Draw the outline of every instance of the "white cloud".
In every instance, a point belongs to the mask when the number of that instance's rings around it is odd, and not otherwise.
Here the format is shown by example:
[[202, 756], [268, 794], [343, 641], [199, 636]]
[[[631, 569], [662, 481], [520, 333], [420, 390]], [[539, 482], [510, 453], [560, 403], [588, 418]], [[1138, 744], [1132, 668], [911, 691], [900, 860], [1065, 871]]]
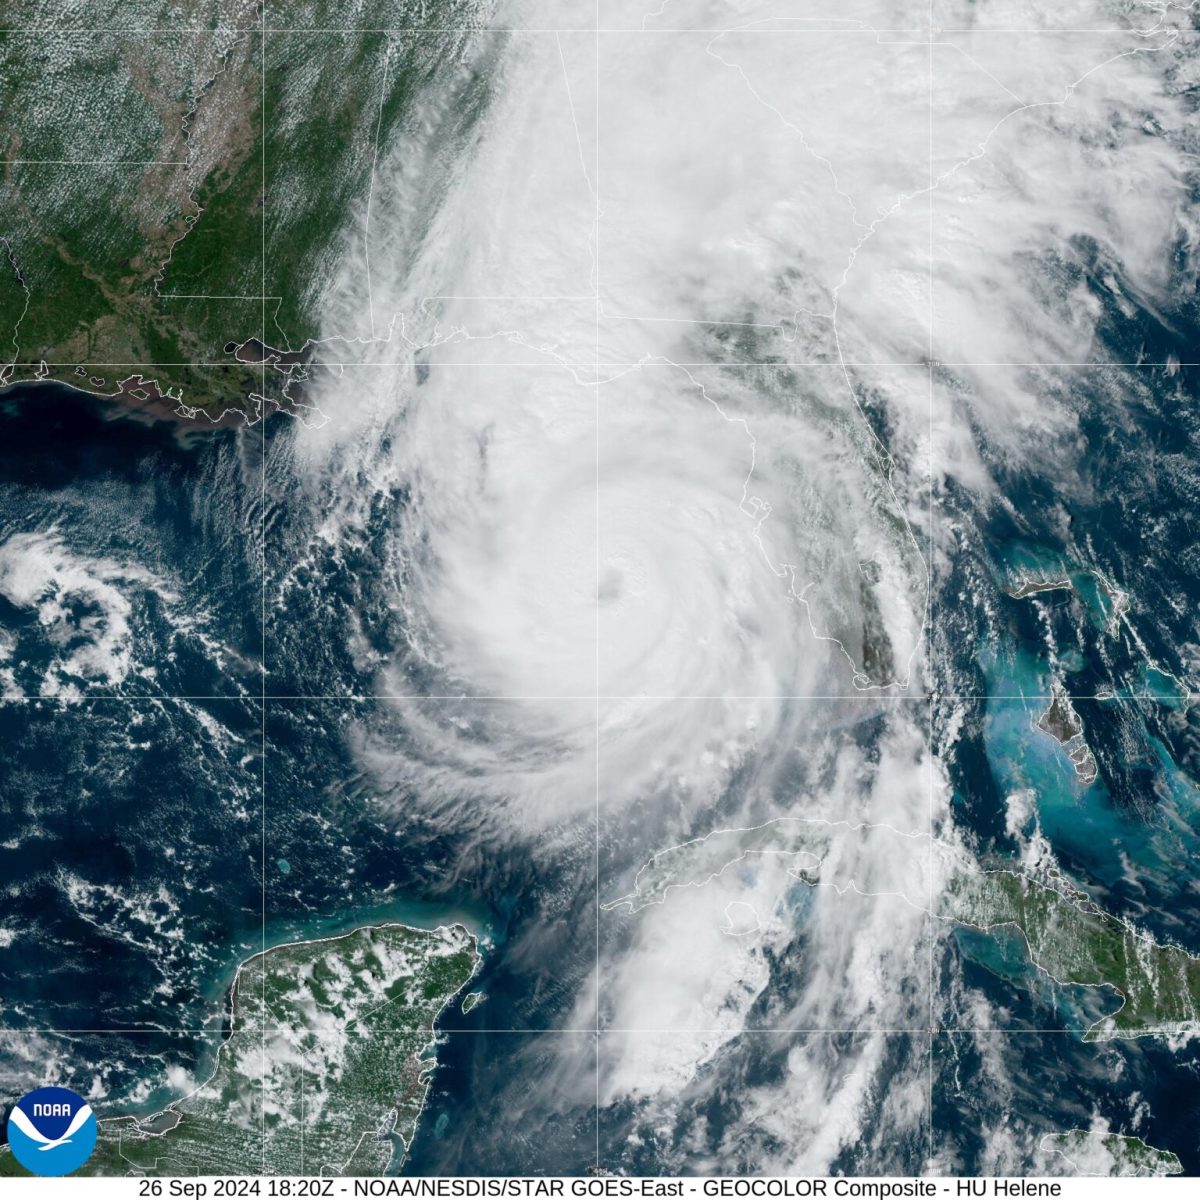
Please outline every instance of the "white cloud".
[[[834, 742], [832, 770], [797, 795], [782, 766], [808, 718], [790, 697], [923, 687], [930, 475], [989, 493], [980, 438], [1001, 453], [1051, 456], [1075, 428], [1069, 396], [1048, 392], [1036, 371], [959, 365], [1097, 359], [1099, 309], [1071, 265], [1094, 246], [1117, 304], [1153, 305], [1166, 280], [1170, 243], [1186, 230], [1172, 13], [1144, 5], [1150, 35], [1047, 35], [1031, 44], [1006, 34], [870, 34], [924, 27], [925, 6], [829, 6], [812, 17], [861, 25], [834, 35], [788, 17], [783, 5], [678, 3], [613, 8], [614, 32], [597, 39], [572, 33], [483, 38], [495, 101], [471, 131], [451, 119], [472, 63], [414, 113], [404, 140], [382, 154], [371, 208], [369, 295], [357, 259], [327, 301], [328, 356], [349, 364], [314, 395], [329, 423], [298, 431], [298, 464], [336, 498], [320, 533], [333, 541], [364, 527], [373, 494], [402, 488], [411, 499], [391, 533], [394, 596], [409, 642], [379, 673], [380, 690], [400, 691], [414, 656], [444, 693], [509, 698], [463, 713], [414, 702], [396, 708], [404, 738], [361, 735], [363, 761], [439, 820], [487, 812], [499, 834], [544, 853], [546, 830], [601, 803], [616, 824], [635, 803], [664, 846], [743, 819], [805, 814], [886, 823], [905, 834], [944, 819], [948, 787], [927, 758], [921, 708], [891, 708], [870, 763], [854, 738]], [[802, 945], [797, 979], [763, 1002], [786, 1027], [863, 1029], [851, 1051], [798, 1042], [783, 1077], [750, 1090], [742, 1120], [771, 1134], [759, 1166], [820, 1172], [856, 1143], [889, 1162], [870, 1113], [912, 1133], [924, 1121], [927, 1074], [909, 1064], [880, 1092], [897, 1059], [885, 1030], [928, 1022], [928, 929], [919, 907], [896, 897], [937, 882], [866, 835], [845, 841], [832, 871], [856, 890], [814, 889], [799, 917], [779, 864], [760, 862], [642, 912], [601, 982], [615, 1033], [606, 1036], [605, 1097], [632, 1097], [664, 1118], [684, 1084], [703, 1089], [771, 982], [771, 956]], [[1117, 28], [1117, 7], [1070, 5], [1053, 16]], [[1031, 6], [977, 7], [977, 25], [1041, 19]], [[996, 1130], [990, 1157], [1008, 1167], [1027, 1151]], [[931, 395], [926, 358], [948, 363]], [[645, 1027], [693, 1031], [646, 1043]], [[961, 6], [944, 4], [940, 22], [966, 21]], [[669, 49], [651, 29], [679, 21]], [[587, 988], [575, 1019], [596, 1018]]]

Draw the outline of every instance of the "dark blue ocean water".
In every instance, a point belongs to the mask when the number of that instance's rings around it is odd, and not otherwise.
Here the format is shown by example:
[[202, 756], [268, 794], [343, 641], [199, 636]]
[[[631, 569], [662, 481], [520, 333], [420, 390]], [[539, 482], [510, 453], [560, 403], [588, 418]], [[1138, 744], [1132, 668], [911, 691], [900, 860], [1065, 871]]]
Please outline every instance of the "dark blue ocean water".
[[[69, 619], [0, 597], [12, 687], [26, 697], [0, 703], [0, 1006], [0, 1081], [16, 1092], [50, 1070], [85, 1093], [97, 1077], [112, 1108], [150, 1109], [165, 1098], [168, 1067], [203, 1073], [222, 1034], [227, 986], [237, 961], [265, 945], [374, 920], [463, 921], [487, 940], [478, 1009], [446, 1012], [430, 1100], [407, 1167], [416, 1173], [586, 1170], [594, 1159], [598, 1124], [589, 1096], [600, 1042], [587, 1030], [564, 1032], [593, 965], [596, 891], [591, 818], [555, 831], [552, 855], [519, 850], [470, 804], [432, 818], [403, 772], [389, 782], [363, 769], [364, 738], [404, 761], [426, 754], [400, 708], [373, 698], [373, 660], [403, 646], [402, 616], [391, 602], [398, 568], [385, 535], [408, 500], [402, 490], [374, 496], [366, 526], [333, 543], [311, 537], [333, 498], [298, 490], [291, 472], [292, 425], [282, 418], [261, 427], [200, 433], [121, 418], [76, 393], [44, 387], [10, 390], [0, 408], [0, 542], [54, 554], [54, 591]], [[1048, 377], [1078, 409], [1086, 443], [1063, 471], [1087, 471], [1092, 486], [1065, 499], [1055, 480], [992, 463], [1018, 515], [951, 493], [947, 505], [973, 535], [941, 587], [939, 656], [945, 667], [937, 721], [961, 715], [963, 732], [948, 758], [958, 821], [996, 862], [1016, 849], [1003, 817], [1009, 792], [1034, 789], [1040, 826], [1073, 879], [1113, 910], [1200, 953], [1198, 718], [1148, 660], [1181, 676], [1194, 668], [1199, 571], [1190, 511], [1197, 494], [1193, 376], [1146, 370]], [[965, 991], [975, 990], [1006, 1015], [1005, 1033], [936, 1037], [933, 1119], [942, 1153], [966, 1170], [980, 1167], [984, 1131], [1011, 1105], [1050, 1128], [1089, 1123], [1096, 1113], [1127, 1129], [1139, 1094], [1150, 1112], [1137, 1132], [1199, 1173], [1196, 1051], [1150, 1040], [1095, 1046], [1080, 1040], [1096, 996], [1039, 991], [1025, 962], [997, 940], [950, 937], [944, 946], [945, 1026]], [[676, 1145], [669, 1129], [631, 1144], [637, 1106], [617, 1103], [599, 1114], [602, 1158], [630, 1170], [684, 1169], [722, 1148], [722, 1132], [742, 1116], [743, 1090], [787, 1071], [788, 1038], [750, 1033], [723, 1048], [682, 1106], [678, 1136], [702, 1119], [708, 1145]], [[1076, 702], [1100, 775], [1083, 788], [1058, 744], [1031, 729], [1053, 675], [1082, 697], [1112, 689], [1115, 699]], [[111, 598], [89, 578], [132, 598], [119, 642], [128, 659], [118, 680], [70, 676], [70, 625], [114, 633]], [[1002, 590], [1016, 569], [1072, 572], [1078, 589], [1015, 601]], [[926, 1140], [918, 1135], [868, 1163], [847, 1154], [840, 1167], [920, 1170]], [[997, 1041], [1016, 1091], [1005, 1098], [980, 1085], [987, 1037]], [[1130, 594], [1129, 623], [1114, 634], [1091, 570]], [[446, 700], [438, 717], [485, 741], [491, 727], [477, 709]], [[890, 1052], [900, 1072], [930, 1051], [916, 1035], [897, 1038]], [[773, 988], [786, 995], [794, 964], [773, 963]], [[431, 690], [415, 662], [404, 675], [415, 690]], [[74, 684], [83, 700], [38, 696]], [[866, 744], [878, 734], [867, 717], [854, 735]]]
[[[406, 821], [404, 788], [381, 794], [354, 757], [354, 734], [365, 727], [402, 745], [403, 724], [385, 703], [261, 698], [264, 643], [272, 697], [371, 690], [345, 649], [346, 614], [386, 613], [379, 576], [390, 564], [337, 548], [281, 600], [273, 590], [297, 538], [307, 539], [312, 512], [287, 507], [291, 488], [270, 489], [264, 522], [261, 429], [203, 431], [125, 418], [77, 392], [41, 386], [7, 392], [0, 413], [0, 545], [14, 538], [22, 555], [49, 544], [59, 563], [49, 589], [78, 623], [114, 624], [87, 580], [101, 579], [134, 598], [121, 646], [130, 662], [120, 680], [76, 676], [62, 666], [70, 646], [41, 620], [37, 605], [0, 602], [0, 627], [12, 632], [14, 680], [24, 696], [0, 703], [0, 875], [5, 889], [0, 946], [1, 1078], [13, 1094], [55, 1071], [86, 1092], [95, 1078], [119, 1112], [123, 1098], [142, 1111], [163, 1101], [168, 1066], [204, 1073], [226, 1024], [226, 992], [237, 963], [263, 946], [386, 919], [429, 925], [458, 919], [483, 936], [490, 952], [476, 987], [489, 997], [469, 1018], [448, 1012], [444, 1027], [538, 1029], [561, 1025], [585, 964], [574, 963], [575, 918], [590, 926], [594, 888], [577, 864], [592, 855], [590, 833], [576, 855], [541, 864], [488, 850], [468, 820], [452, 832]], [[40, 698], [49, 678], [80, 698]], [[262, 636], [264, 563], [266, 567], [268, 632]], [[155, 586], [139, 584], [136, 567], [155, 574]], [[155, 588], [176, 595], [168, 612]], [[379, 622], [380, 637], [395, 638], [395, 629]]]
[[[1004, 368], [1011, 385], [1075, 417], [1062, 435], [1045, 435], [1033, 420], [1024, 448], [1016, 434], [994, 439], [977, 429], [981, 455], [1008, 504], [983, 499], [950, 482], [941, 519], [958, 531], [934, 626], [944, 714], [962, 719], [962, 735], [948, 759], [956, 821], [973, 836], [978, 853], [1001, 865], [1019, 849], [1005, 821], [1007, 796], [1027, 790], [1034, 796], [1033, 817], [1067, 875], [1107, 909], [1196, 954], [1200, 951], [1200, 719], [1186, 683], [1200, 679], [1200, 529], [1195, 518], [1200, 491], [1200, 374], [1192, 367], [1200, 341], [1200, 314], [1182, 251], [1176, 308], [1169, 312], [1123, 314], [1112, 305], [1102, 277], [1112, 267], [1094, 247], [1077, 246], [1070, 281], [1088, 286], [1105, 313], [1096, 334], [1096, 358], [1145, 366]], [[1200, 1172], [1197, 1097], [1200, 1057], [1194, 1043], [1173, 1050], [1156, 1038], [1096, 1045], [1080, 1043], [1076, 1032], [1112, 1006], [1086, 990], [1036, 985], [1020, 946], [959, 934], [952, 942], [954, 970], [1006, 1014], [1007, 1035], [947, 1037], [943, 1055], [958, 1082], [935, 1094], [934, 1122], [959, 1129], [964, 1165], [984, 1150], [977, 1134], [1008, 1105], [1037, 1116], [1046, 1126], [1088, 1125], [1097, 1113], [1119, 1130], [1132, 1130], [1134, 1098], [1145, 1097], [1148, 1115], [1138, 1133], [1152, 1144], [1176, 1152], [1190, 1175]], [[1070, 694], [1098, 768], [1096, 782], [1084, 785], [1058, 742], [1033, 727], [1055, 685]], [[1006, 1046], [1006, 1068], [1021, 1087], [1016, 1099], [971, 1088], [986, 1048]], [[1073, 587], [1018, 600], [1005, 594], [1020, 578], [1069, 579]], [[953, 392], [958, 382], [946, 371], [942, 383]], [[1124, 616], [1113, 597], [1125, 596]]]

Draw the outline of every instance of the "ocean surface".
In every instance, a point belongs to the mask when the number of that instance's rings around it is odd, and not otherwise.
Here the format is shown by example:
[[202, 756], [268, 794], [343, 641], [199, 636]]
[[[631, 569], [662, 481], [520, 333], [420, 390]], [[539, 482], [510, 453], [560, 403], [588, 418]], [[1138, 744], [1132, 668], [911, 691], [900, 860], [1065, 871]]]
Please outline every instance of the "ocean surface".
[[[596, 832], [591, 814], [562, 818], [549, 855], [490, 837], [488, 815], [466, 803], [436, 814], [405, 799], [439, 763], [408, 704], [379, 698], [377, 663], [403, 653], [405, 613], [395, 602], [396, 563], [388, 533], [411, 500], [401, 487], [373, 494], [369, 522], [352, 538], [312, 536], [332, 500], [291, 482], [293, 423], [206, 431], [115, 414], [101, 402], [45, 384], [5, 391], [0, 407], [0, 667], [7, 697], [0, 706], [0, 1084], [6, 1099], [48, 1078], [93, 1096], [99, 1112], [150, 1111], [206, 1070], [228, 1020], [226, 991], [237, 963], [266, 945], [386, 919], [428, 925], [458, 919], [484, 939], [483, 1002], [465, 1017], [456, 1004], [444, 1014], [427, 1110], [405, 1170], [418, 1173], [583, 1172], [597, 1153], [610, 1168], [642, 1172], [753, 1164], [758, 1145], [731, 1143], [748, 1094], [784, 1074], [799, 1035], [769, 1032], [766, 999], [681, 1089], [674, 1123], [646, 1133], [635, 1098], [594, 1099], [601, 1038], [577, 1014], [597, 958]], [[1200, 741], [1178, 679], [1195, 667], [1200, 574], [1193, 508], [1200, 495], [1193, 372], [1125, 369], [1046, 380], [1075, 397], [1092, 477], [1090, 491], [1064, 499], [1051, 479], [993, 463], [1014, 506], [1002, 512], [952, 494], [947, 510], [968, 534], [937, 595], [934, 647], [942, 674], [933, 720], [960, 730], [945, 751], [955, 819], [985, 863], [1014, 855], [1034, 820], [1068, 875], [1109, 910], [1200, 955]], [[1153, 1039], [1085, 1045], [1080, 1034], [1106, 1005], [1094, 992], [1040, 983], [1016, 944], [959, 932], [938, 944], [944, 1028], [933, 1037], [933, 1139], [943, 1166], [977, 1171], [993, 1152], [985, 1135], [1013, 1108], [1050, 1130], [1089, 1125], [1097, 1115], [1179, 1156], [1188, 1172], [1200, 1174], [1200, 1049]], [[1084, 787], [1058, 742], [1032, 730], [1052, 678], [1067, 681], [1100, 774]], [[497, 737], [496, 714], [452, 697], [423, 703], [483, 749]], [[927, 1129], [870, 1158], [843, 1151], [835, 1169], [920, 1171]], [[797, 955], [771, 961], [771, 990], [785, 996], [802, 964], [805, 888], [796, 887]], [[887, 1043], [896, 1073], [921, 1067], [931, 1053], [929, 1035], [906, 1032]], [[1016, 577], [1065, 574], [1077, 586], [1017, 600], [1004, 593]], [[998, 1019], [994, 1033], [955, 1032], [979, 997]], [[1128, 627], [1114, 623], [1112, 595], [1095, 586], [1096, 572], [1128, 596]], [[978, 1086], [988, 1058], [1003, 1062], [1008, 1092]], [[379, 747], [415, 769], [380, 771], [368, 767]], [[857, 1035], [823, 1035], [831, 1065]], [[867, 748], [878, 735], [868, 713], [849, 734]], [[1015, 792], [1035, 797], [1019, 820], [1007, 799]], [[406, 658], [405, 679], [420, 691], [422, 665]], [[865, 1110], [886, 1122], [884, 1095]]]

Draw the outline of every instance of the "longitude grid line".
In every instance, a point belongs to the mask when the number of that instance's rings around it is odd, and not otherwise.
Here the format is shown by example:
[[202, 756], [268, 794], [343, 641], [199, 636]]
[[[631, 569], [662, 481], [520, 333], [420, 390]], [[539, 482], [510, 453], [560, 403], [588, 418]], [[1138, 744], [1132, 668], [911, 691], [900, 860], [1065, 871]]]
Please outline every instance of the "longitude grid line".
[[593, 860], [595, 912], [595, 978], [593, 1050], [595, 1091], [594, 1100], [594, 1170], [600, 1174], [600, 1012], [601, 990], [600, 929], [600, 883], [599, 876], [601, 736], [600, 707], [600, 507], [601, 497], [600, 474], [601, 453], [600, 432], [600, 329], [601, 307], [600, 278], [600, 42], [600, 0], [595, 0], [593, 152], [593, 179], [594, 211], [592, 240], [594, 305], [594, 357], [596, 377], [594, 392], [595, 446], [595, 503], [594, 522], [595, 590], [593, 600], [595, 617], [595, 694], [594, 703], [595, 737], [594, 853]]
[[[927, 311], [928, 462], [927, 573], [927, 649], [930, 673], [936, 670], [934, 626], [935, 602], [932, 567], [934, 550], [934, 415], [933, 407], [934, 385], [933, 369], [934, 353], [934, 244], [933, 201], [935, 184], [934, 169], [934, 3], [929, 0], [927, 64], [928, 76], [928, 169], [929, 189], [927, 193], [928, 248]], [[927, 925], [928, 949], [928, 994], [929, 1018], [927, 1080], [927, 1153], [924, 1175], [932, 1171], [934, 1154], [933, 1102], [935, 1003], [934, 970], [934, 925], [931, 919]], [[928, 910], [932, 917], [934, 908], [933, 877], [934, 853], [934, 788], [933, 731], [934, 709], [932, 685], [927, 703], [928, 839]]]
[[[260, 540], [257, 557], [261, 576], [261, 603], [260, 624], [261, 646], [260, 671], [261, 682], [260, 703], [260, 768], [261, 772], [260, 815], [261, 951], [266, 954], [266, 769], [267, 583], [266, 560], [266, 473], [267, 441], [265, 423], [268, 413], [266, 398], [266, 379], [267, 361], [264, 355], [260, 364], [263, 415], [258, 427], [261, 441], [260, 476]], [[260, 0], [261, 28], [260, 56], [261, 72], [260, 122], [261, 156], [261, 230], [260, 265], [261, 345], [267, 346], [266, 243], [267, 187], [266, 164], [267, 115], [266, 100], [266, 1]], [[261, 1038], [261, 1140], [260, 1147], [262, 1174], [266, 1175], [265, 1132], [267, 1102], [266, 1059], [267, 1024], [264, 1019]], [[262, 1007], [266, 1014], [266, 969], [261, 972]]]

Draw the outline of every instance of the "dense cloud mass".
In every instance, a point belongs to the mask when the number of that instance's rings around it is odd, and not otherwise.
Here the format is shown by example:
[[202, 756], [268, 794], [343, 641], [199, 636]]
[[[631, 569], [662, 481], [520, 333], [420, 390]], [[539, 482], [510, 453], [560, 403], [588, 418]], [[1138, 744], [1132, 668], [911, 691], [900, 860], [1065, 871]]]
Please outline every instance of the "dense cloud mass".
[[[604, 1031], [594, 1080], [591, 1043], [563, 1038], [538, 1097], [509, 1095], [514, 1110], [599, 1103], [617, 1124], [631, 1164], [658, 1144], [660, 1169], [909, 1170], [914, 1158], [952, 1169], [957, 1152], [929, 1137], [930, 1029], [984, 1004], [966, 980], [948, 981], [957, 1013], [945, 1012], [937, 900], [950, 868], [978, 850], [954, 819], [945, 760], [968, 717], [937, 657], [953, 634], [940, 624], [955, 552], [977, 535], [965, 514], [1004, 510], [1006, 472], [1046, 473], [1067, 498], [1095, 488], [1080, 464], [1081, 391], [1120, 412], [1126, 384], [1086, 378], [1085, 368], [1138, 362], [1156, 351], [1112, 337], [1113, 314], [1152, 313], [1170, 327], [1170, 295], [1191, 286], [1191, 6], [1156, 3], [793, 4], [768, 0], [616, 0], [599, 5], [604, 33], [591, 32], [592, 5], [508, 5], [419, 102], [403, 138], [380, 147], [371, 197], [347, 235], [344, 273], [328, 297], [309, 418], [291, 448], [302, 484], [323, 510], [319, 539], [334, 546], [363, 536], [388, 496], [386, 620], [403, 631], [388, 651], [356, 649], [371, 693], [390, 698], [391, 722], [352, 735], [361, 766], [383, 795], [404, 796], [391, 819], [454, 842], [472, 869], [501, 848], [541, 868], [595, 841], [569, 935], [547, 925], [529, 954], [573, 953], [562, 1027]], [[641, 907], [620, 903], [654, 854], [721, 831], [755, 830], [784, 817], [818, 823], [821, 845], [742, 849]], [[983, 1135], [982, 1163], [1016, 1171], [1036, 1163], [1038, 1128], [1019, 1122]], [[976, 1065], [1000, 1090], [1019, 1091], [1009, 1060], [982, 1038]]]

